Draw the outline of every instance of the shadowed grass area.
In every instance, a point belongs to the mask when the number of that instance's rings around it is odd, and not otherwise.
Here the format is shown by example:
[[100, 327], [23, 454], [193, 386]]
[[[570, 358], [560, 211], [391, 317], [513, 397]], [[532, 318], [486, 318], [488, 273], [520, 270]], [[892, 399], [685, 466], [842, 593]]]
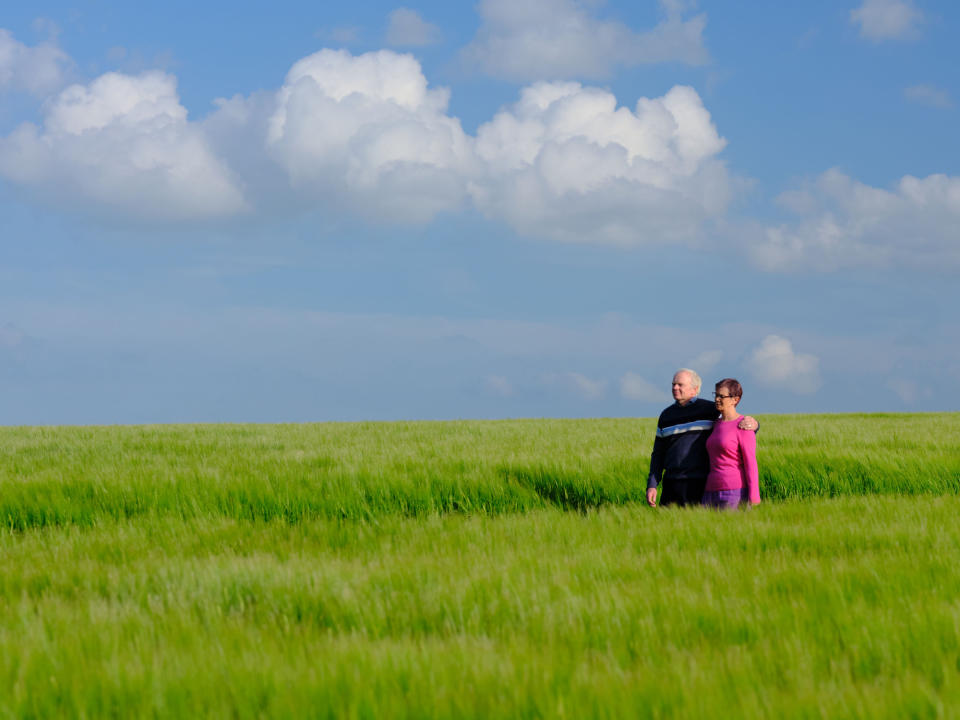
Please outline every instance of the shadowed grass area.
[[[579, 510], [642, 500], [655, 421], [636, 419], [597, 419], [274, 425], [218, 425], [63, 428], [1, 428], [0, 439], [5, 451], [0, 459], [0, 520], [13, 529], [70, 524], [89, 526], [105, 520], [149, 515], [185, 519], [215, 517], [296, 523], [311, 518], [366, 520], [395, 515], [416, 517], [453, 512], [491, 514], [526, 511], [551, 506]], [[773, 416], [760, 419], [759, 456], [763, 497], [770, 500], [862, 494], [936, 494], [960, 492], [960, 413], [907, 415]]]

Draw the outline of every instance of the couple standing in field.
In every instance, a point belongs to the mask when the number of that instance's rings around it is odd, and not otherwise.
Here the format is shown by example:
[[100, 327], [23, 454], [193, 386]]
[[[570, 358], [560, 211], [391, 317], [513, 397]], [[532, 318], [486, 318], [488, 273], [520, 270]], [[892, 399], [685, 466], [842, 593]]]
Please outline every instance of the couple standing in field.
[[739, 381], [729, 378], [716, 383], [713, 402], [698, 397], [702, 381], [696, 372], [683, 367], [673, 376], [672, 391], [675, 403], [664, 410], [659, 417], [647, 484], [647, 502], [654, 508], [657, 504], [657, 488], [662, 482], [661, 505], [703, 505], [711, 507], [733, 509], [745, 504], [760, 503], [758, 470], [756, 459], [756, 432], [758, 424], [752, 416], [738, 415], [737, 406], [743, 394]]

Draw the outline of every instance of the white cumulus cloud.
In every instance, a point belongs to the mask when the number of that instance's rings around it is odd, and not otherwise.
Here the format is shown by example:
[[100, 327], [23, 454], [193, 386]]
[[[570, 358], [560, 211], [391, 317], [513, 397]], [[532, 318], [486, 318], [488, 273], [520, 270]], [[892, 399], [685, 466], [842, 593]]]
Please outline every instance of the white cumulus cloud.
[[200, 219], [233, 214], [243, 209], [245, 200], [226, 167], [211, 152], [200, 130], [188, 122], [186, 110], [179, 102], [174, 77], [157, 71], [135, 76], [109, 72], [87, 85], [71, 85], [45, 105], [43, 128], [28, 122], [0, 141], [0, 175], [32, 189], [38, 194], [94, 214], [106, 209], [113, 213], [159, 221]]
[[420, 47], [434, 44], [439, 41], [441, 33], [438, 27], [425, 21], [417, 11], [403, 7], [391, 12], [389, 16], [389, 24], [387, 32], [387, 43], [392, 46], [407, 47]]
[[749, 360], [751, 369], [754, 375], [761, 384], [777, 387], [789, 392], [800, 394], [814, 393], [821, 385], [819, 370], [819, 360], [815, 355], [795, 353], [791, 342], [786, 338], [775, 335], [767, 335], [752, 352]]
[[666, 403], [670, 401], [670, 395], [661, 387], [651, 383], [641, 376], [631, 372], [627, 372], [620, 378], [620, 391], [622, 396], [627, 399], [651, 403]]
[[923, 178], [904, 176], [892, 190], [871, 187], [853, 179], [834, 168], [823, 174], [808, 188], [788, 193], [781, 197], [782, 204], [800, 216], [796, 222], [765, 229], [750, 250], [753, 259], [761, 268], [769, 270], [789, 270], [807, 268], [827, 271], [853, 267], [875, 267], [908, 266], [926, 268], [956, 267], [960, 262], [960, 242], [956, 229], [960, 224], [960, 177], [937, 174]]
[[429, 88], [419, 64], [413, 57], [385, 50], [356, 56], [344, 51], [322, 50], [295, 63], [277, 95], [277, 107], [269, 123], [267, 143], [274, 157], [285, 168], [294, 187], [314, 198], [320, 205], [349, 209], [379, 220], [426, 222], [439, 212], [459, 208], [465, 197], [466, 178], [472, 158], [471, 143], [457, 119], [447, 116], [448, 91]]
[[634, 111], [618, 105], [611, 92], [574, 83], [538, 83], [523, 90], [519, 101], [477, 129], [476, 152], [486, 171], [470, 188], [476, 204], [487, 216], [505, 220], [521, 233], [566, 241], [631, 245], [694, 240], [705, 220], [723, 214], [733, 191], [724, 165], [716, 157], [725, 145], [695, 90], [679, 85], [660, 98], [640, 98]]
[[916, 37], [919, 33], [918, 26], [923, 19], [923, 15], [910, 0], [864, 0], [863, 4], [850, 12], [850, 21], [859, 26], [860, 36], [875, 41]]
[[705, 14], [683, 19], [689, 4], [675, 0], [662, 0], [661, 5], [665, 15], [660, 24], [647, 32], [636, 32], [621, 22], [600, 19], [592, 12], [601, 2], [581, 0], [482, 0], [478, 7], [483, 23], [473, 41], [462, 51], [465, 61], [489, 74], [516, 81], [607, 78], [616, 67], [670, 61], [698, 64], [706, 63], [708, 56], [703, 44], [702, 36], [706, 21]]
[[202, 121], [189, 121], [172, 75], [156, 71], [135, 75], [107, 73], [87, 84], [70, 86], [44, 105], [42, 125], [25, 124], [0, 141], [0, 175], [67, 209], [149, 222], [205, 220], [250, 214], [293, 214], [310, 211], [377, 222], [427, 223], [440, 213], [458, 211], [471, 203], [490, 219], [506, 223], [524, 235], [571, 242], [629, 246], [697, 242], [706, 223], [723, 218], [735, 187], [719, 156], [725, 145], [696, 91], [679, 85], [660, 98], [640, 98], [633, 108], [620, 106], [611, 92], [574, 83], [537, 83], [522, 90], [518, 102], [500, 111], [471, 137], [448, 112], [448, 90], [430, 87], [415, 57], [386, 50], [354, 56], [346, 51], [323, 50], [294, 63], [279, 89], [215, 100], [216, 109]]
[[8, 30], [0, 28], [0, 91], [8, 89], [25, 91], [41, 97], [61, 87], [72, 64], [68, 56], [51, 41], [31, 47], [17, 41]]

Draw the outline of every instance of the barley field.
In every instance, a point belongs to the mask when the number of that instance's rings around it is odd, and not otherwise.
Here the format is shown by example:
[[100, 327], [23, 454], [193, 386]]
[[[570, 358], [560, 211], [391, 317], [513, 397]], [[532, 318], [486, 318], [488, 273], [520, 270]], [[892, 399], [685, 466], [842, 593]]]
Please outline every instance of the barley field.
[[642, 499], [655, 422], [649, 419], [543, 420], [276, 425], [0, 428], [0, 613], [0, 715], [7, 717], [315, 717], [326, 718], [843, 717], [950, 718], [960, 711], [960, 414], [761, 416], [761, 506], [739, 513], [647, 508]]

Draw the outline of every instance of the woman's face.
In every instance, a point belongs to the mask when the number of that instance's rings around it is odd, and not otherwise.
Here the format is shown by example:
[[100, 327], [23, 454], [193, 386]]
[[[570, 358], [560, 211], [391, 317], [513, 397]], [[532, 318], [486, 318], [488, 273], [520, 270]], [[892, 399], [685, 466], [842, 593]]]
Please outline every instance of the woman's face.
[[718, 411], [722, 412], [726, 409], [731, 410], [735, 408], [739, 400], [740, 399], [729, 394], [729, 389], [725, 388], [717, 388], [714, 394], [715, 400], [715, 405]]

